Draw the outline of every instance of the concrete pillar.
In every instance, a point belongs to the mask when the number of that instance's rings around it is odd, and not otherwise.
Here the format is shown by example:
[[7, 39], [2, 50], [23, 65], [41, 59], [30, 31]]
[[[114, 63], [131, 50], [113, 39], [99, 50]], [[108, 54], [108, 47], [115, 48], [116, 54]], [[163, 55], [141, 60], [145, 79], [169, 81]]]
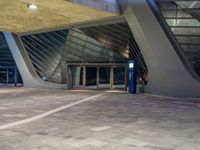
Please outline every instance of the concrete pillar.
[[65, 62], [61, 62], [61, 84], [67, 84], [67, 64]]
[[115, 67], [111, 66], [110, 71], [110, 88], [112, 89], [113, 88], [114, 80], [114, 68]]
[[86, 85], [86, 66], [83, 66], [83, 86], [85, 89]]
[[74, 78], [75, 78], [74, 83], [75, 86], [80, 86], [80, 81], [81, 67], [79, 66], [77, 66], [75, 71]]
[[66, 70], [67, 68], [67, 89], [71, 89], [73, 87], [72, 82], [72, 73], [71, 66], [67, 66]]
[[99, 85], [100, 79], [99, 75], [100, 71], [99, 73], [100, 68], [98, 66], [97, 68], [97, 88], [99, 88]]

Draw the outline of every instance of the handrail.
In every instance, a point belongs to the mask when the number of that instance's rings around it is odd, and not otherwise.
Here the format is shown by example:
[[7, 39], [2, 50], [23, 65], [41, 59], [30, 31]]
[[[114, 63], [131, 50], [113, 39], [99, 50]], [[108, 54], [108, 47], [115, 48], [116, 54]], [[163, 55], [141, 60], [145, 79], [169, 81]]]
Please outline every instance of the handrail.
[[200, 18], [199, 15], [198, 15], [195, 13], [191, 11], [187, 8], [185, 8], [179, 5], [175, 2], [174, 1], [172, 2], [171, 3], [181, 8], [181, 10], [183, 10], [189, 14], [194, 18], [200, 22]]

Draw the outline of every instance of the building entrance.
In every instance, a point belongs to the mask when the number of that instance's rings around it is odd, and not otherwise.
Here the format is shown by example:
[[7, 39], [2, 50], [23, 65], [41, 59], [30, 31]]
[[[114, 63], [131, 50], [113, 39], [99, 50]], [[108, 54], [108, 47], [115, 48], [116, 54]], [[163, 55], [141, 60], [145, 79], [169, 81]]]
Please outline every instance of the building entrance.
[[18, 71], [16, 67], [10, 67], [6, 68], [0, 68], [0, 85], [12, 85], [17, 86], [18, 78]]
[[81, 88], [94, 89], [111, 88], [109, 89], [116, 88], [124, 88], [124, 90], [127, 86], [127, 64], [95, 64], [89, 63], [91, 64], [86, 63], [88, 64], [68, 64], [67, 67], [67, 85], [69, 89], [74, 88]]

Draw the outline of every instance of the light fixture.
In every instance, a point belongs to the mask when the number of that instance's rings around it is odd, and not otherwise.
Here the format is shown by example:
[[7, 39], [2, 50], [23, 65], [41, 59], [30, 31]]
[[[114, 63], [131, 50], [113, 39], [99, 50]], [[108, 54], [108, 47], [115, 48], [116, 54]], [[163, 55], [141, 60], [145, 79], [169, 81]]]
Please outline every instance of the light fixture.
[[36, 10], [38, 7], [36, 5], [32, 4], [27, 4], [27, 8], [29, 8], [31, 10]]

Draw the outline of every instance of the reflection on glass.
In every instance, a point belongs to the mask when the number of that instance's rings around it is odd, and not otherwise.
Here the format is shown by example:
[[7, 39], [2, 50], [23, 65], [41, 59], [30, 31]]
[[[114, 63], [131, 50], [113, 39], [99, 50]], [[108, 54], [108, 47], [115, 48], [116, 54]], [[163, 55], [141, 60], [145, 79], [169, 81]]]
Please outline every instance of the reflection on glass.
[[99, 83], [102, 84], [110, 84], [110, 68], [100, 68], [99, 71], [99, 79], [100, 79]]
[[8, 83], [14, 84], [12, 83], [16, 82], [14, 80], [14, 76], [15, 72], [14, 69], [8, 69], [8, 80], [9, 78]]
[[6, 84], [7, 82], [7, 69], [5, 70], [6, 69], [1, 69], [0, 72], [0, 84]]
[[83, 68], [79, 66], [73, 66], [72, 69], [72, 77], [73, 87], [78, 87], [83, 85]]
[[0, 69], [0, 84], [8, 84], [6, 83], [10, 84], [14, 84], [14, 73], [15, 75], [14, 69]]
[[114, 68], [114, 85], [125, 85], [125, 68]]
[[97, 79], [96, 81], [97, 73], [97, 68], [95, 67], [87, 67], [86, 70], [86, 86], [90, 86], [97, 85]]

